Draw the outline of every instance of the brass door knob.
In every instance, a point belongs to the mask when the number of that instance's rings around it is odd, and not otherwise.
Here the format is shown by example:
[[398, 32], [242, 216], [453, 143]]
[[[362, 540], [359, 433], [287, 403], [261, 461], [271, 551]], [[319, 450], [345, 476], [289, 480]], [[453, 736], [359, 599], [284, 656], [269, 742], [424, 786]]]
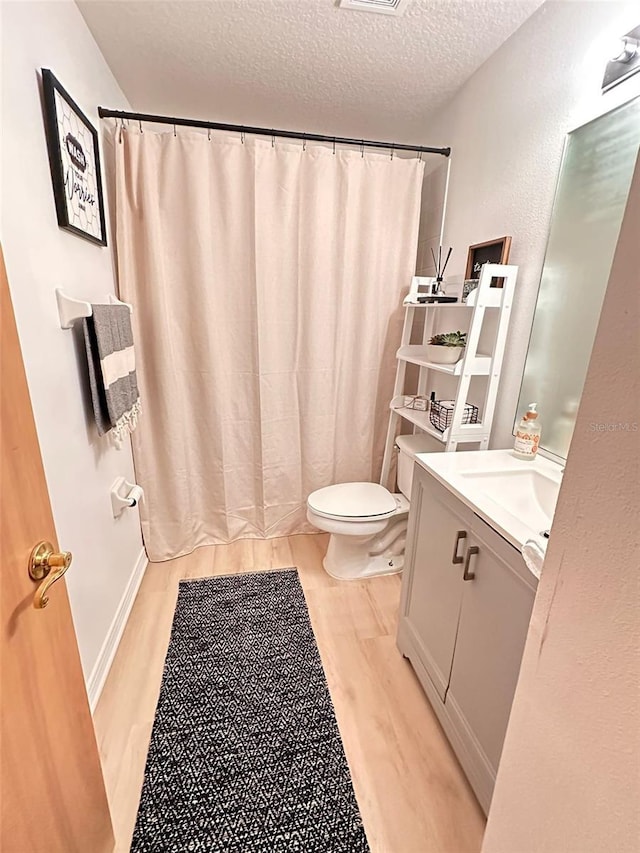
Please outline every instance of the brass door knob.
[[72, 553], [67, 551], [59, 552], [54, 552], [54, 547], [49, 541], [41, 541], [33, 549], [30, 556], [28, 569], [31, 580], [44, 582], [39, 585], [34, 597], [34, 607], [39, 610], [47, 606], [49, 600], [46, 594], [51, 586], [65, 574], [72, 562]]

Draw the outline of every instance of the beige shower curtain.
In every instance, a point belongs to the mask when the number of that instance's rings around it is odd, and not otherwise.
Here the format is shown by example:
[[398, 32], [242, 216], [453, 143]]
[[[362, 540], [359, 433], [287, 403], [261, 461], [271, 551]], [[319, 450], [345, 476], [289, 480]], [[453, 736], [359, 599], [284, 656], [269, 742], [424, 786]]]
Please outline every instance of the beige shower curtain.
[[311, 530], [304, 513], [308, 493], [330, 483], [378, 478], [402, 316], [400, 301], [414, 271], [423, 162], [382, 154], [329, 148], [253, 138], [218, 138], [187, 131], [160, 133], [117, 128], [114, 140], [117, 194], [117, 245], [120, 297], [133, 303], [138, 372], [143, 412], [133, 439], [136, 473], [147, 497], [141, 507], [144, 541], [152, 561], [173, 558], [200, 546], [245, 538], [275, 537]]

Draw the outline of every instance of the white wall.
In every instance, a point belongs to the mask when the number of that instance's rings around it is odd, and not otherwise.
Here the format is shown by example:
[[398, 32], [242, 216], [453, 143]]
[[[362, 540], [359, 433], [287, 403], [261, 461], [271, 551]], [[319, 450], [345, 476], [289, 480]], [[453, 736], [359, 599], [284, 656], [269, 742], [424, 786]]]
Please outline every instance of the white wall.
[[134, 571], [144, 566], [137, 510], [128, 510], [118, 521], [112, 518], [109, 496], [110, 485], [117, 476], [134, 477], [130, 446], [119, 452], [109, 446], [108, 440], [99, 438], [92, 422], [80, 328], [70, 331], [60, 330], [54, 289], [61, 286], [71, 295], [97, 302], [114, 290], [113, 248], [101, 248], [58, 228], [51, 183], [40, 99], [39, 68], [48, 66], [98, 128], [97, 105], [129, 108], [74, 2], [3, 2], [2, 43], [3, 84], [2, 99], [2, 239], [8, 275], [60, 547], [72, 551], [75, 559], [66, 577], [85, 676], [92, 691], [103, 672], [94, 670], [109, 632], [123, 596], [134, 591], [129, 587]]
[[[566, 132], [640, 92], [640, 74], [601, 96], [600, 84], [617, 37], [640, 23], [638, 2], [550, 2], [545, 3], [475, 74], [424, 130], [424, 139], [430, 145], [451, 145], [453, 152], [444, 246], [453, 245], [454, 251], [446, 274], [452, 284], [463, 282], [468, 245], [508, 234], [513, 237], [510, 261], [520, 266], [520, 271], [491, 446], [504, 448], [512, 443], [511, 434], [546, 243], [555, 188]], [[430, 252], [432, 234], [422, 231], [418, 265], [424, 275], [431, 274]], [[439, 184], [434, 184], [433, 206], [440, 206]]]
[[640, 162], [639, 158], [606, 294], [532, 618], [485, 837], [482, 853], [605, 853], [636, 853], [640, 848], [640, 679], [638, 597], [640, 474], [640, 293], [638, 289], [638, 236], [640, 232]]

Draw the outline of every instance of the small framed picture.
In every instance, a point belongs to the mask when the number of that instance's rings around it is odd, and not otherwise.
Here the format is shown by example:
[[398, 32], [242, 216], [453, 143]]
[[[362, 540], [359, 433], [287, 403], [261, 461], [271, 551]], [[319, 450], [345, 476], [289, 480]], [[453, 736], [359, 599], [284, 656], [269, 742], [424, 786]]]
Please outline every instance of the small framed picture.
[[107, 245], [97, 131], [50, 70], [42, 68], [45, 128], [57, 217], [59, 226], [101, 246]]
[[[508, 262], [511, 245], [511, 236], [505, 236], [501, 238], [469, 246], [465, 279], [479, 279], [482, 266], [487, 263], [507, 264]], [[495, 278], [492, 282], [492, 286], [499, 287], [503, 286], [503, 278]]]

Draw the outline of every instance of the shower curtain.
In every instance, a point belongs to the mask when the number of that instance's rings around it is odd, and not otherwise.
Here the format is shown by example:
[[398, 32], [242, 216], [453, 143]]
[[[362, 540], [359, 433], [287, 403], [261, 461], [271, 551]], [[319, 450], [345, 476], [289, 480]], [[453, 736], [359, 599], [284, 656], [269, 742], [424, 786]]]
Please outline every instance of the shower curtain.
[[144, 540], [151, 561], [165, 560], [188, 553], [198, 546], [248, 538], [277, 537], [311, 530], [305, 515], [306, 497], [315, 489], [341, 481], [375, 480], [379, 473], [402, 319], [401, 298], [414, 272], [423, 166], [421, 160], [260, 139], [221, 138], [188, 131], [163, 133], [116, 128], [113, 140], [116, 164], [116, 228], [120, 298], [133, 303], [138, 375], [143, 410], [133, 442], [137, 480], [146, 490], [141, 512]]

